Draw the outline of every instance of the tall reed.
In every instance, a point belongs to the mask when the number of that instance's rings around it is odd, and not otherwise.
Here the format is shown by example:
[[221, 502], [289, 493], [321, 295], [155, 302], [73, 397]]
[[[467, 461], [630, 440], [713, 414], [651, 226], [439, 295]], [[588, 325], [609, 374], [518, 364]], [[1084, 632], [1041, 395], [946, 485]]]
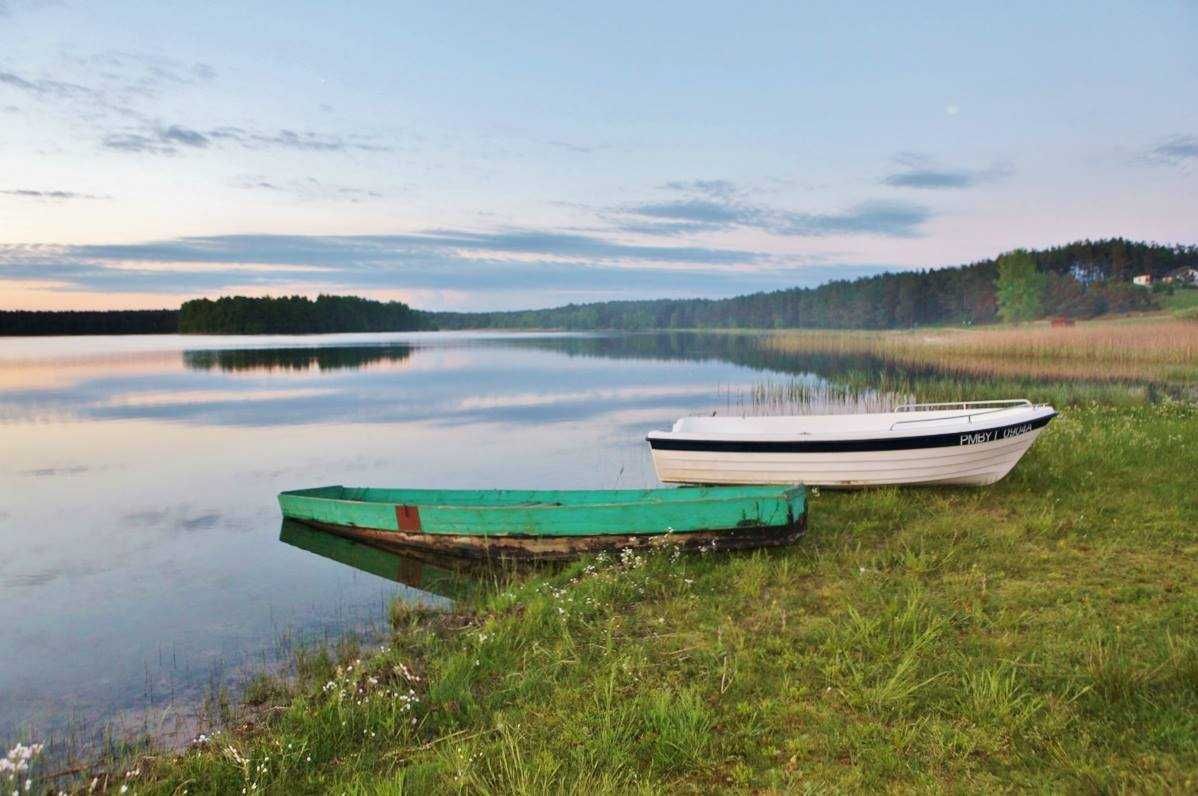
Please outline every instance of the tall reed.
[[1052, 327], [1043, 323], [1020, 327], [920, 330], [907, 332], [789, 331], [772, 334], [764, 344], [774, 350], [790, 353], [870, 354], [894, 363], [931, 365], [945, 370], [980, 375], [1026, 376], [1046, 378], [1138, 379], [1186, 381], [1198, 378], [1198, 323], [1161, 316], [1083, 322], [1071, 327]]

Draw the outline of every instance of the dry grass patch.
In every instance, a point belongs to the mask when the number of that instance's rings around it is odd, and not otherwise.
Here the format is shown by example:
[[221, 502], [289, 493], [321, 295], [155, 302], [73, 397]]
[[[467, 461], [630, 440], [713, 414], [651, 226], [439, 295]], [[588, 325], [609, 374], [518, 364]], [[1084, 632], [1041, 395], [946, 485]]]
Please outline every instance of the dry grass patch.
[[909, 365], [931, 365], [947, 371], [989, 376], [1083, 379], [1153, 379], [1176, 380], [1198, 377], [1198, 324], [1186, 320], [1157, 315], [1081, 322], [1069, 327], [1051, 327], [1046, 321], [1017, 327], [921, 330], [906, 332], [798, 331], [776, 333], [767, 339], [765, 346], [788, 353], [870, 354], [892, 362]]

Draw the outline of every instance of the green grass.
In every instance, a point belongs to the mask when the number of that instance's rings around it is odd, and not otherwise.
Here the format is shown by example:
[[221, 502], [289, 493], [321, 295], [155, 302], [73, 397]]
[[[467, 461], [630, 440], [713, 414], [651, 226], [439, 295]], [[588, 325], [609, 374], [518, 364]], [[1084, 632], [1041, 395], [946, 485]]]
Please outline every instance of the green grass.
[[259, 719], [180, 755], [143, 762], [133, 789], [159, 793], [320, 792], [580, 792], [875, 789], [1094, 791], [1194, 791], [1198, 775], [1198, 408], [1166, 402], [1156, 406], [1077, 406], [1053, 423], [1010, 477], [990, 488], [884, 490], [813, 495], [808, 536], [792, 548], [735, 555], [658, 555], [583, 562], [489, 587], [453, 615], [397, 611], [395, 640], [383, 651], [308, 658], [301, 676], [281, 693], [279, 682], [263, 680], [250, 688]]
[[1176, 289], [1171, 293], [1159, 295], [1159, 300], [1162, 308], [1172, 312], [1180, 317], [1193, 317], [1193, 313], [1198, 309], [1198, 288], [1182, 287]]

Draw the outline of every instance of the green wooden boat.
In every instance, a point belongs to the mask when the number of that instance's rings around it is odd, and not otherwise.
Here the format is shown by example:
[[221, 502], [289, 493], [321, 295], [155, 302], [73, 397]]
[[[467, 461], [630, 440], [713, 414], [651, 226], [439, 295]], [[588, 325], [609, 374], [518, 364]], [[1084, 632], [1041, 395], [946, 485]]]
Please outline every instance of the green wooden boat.
[[789, 544], [802, 535], [806, 517], [806, 494], [803, 487], [757, 486], [689, 487], [641, 490], [431, 490], [328, 486], [280, 493], [279, 501], [284, 517], [385, 548], [465, 557], [543, 559], [567, 558], [588, 552], [669, 545], [731, 549]]

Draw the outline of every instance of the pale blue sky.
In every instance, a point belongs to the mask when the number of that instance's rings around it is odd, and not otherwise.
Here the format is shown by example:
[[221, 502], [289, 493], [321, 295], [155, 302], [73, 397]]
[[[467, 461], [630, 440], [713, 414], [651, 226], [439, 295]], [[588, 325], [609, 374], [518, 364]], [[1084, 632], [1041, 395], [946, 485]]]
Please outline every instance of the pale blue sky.
[[481, 3], [97, 3], [0, 0], [0, 307], [171, 306], [192, 295], [327, 291], [398, 297], [427, 308], [513, 308], [612, 298], [732, 294], [896, 269], [960, 264], [1009, 249], [1116, 235], [1169, 242], [1198, 243], [1198, 3], [924, 3], [917, 12], [888, 3], [603, 4]]

